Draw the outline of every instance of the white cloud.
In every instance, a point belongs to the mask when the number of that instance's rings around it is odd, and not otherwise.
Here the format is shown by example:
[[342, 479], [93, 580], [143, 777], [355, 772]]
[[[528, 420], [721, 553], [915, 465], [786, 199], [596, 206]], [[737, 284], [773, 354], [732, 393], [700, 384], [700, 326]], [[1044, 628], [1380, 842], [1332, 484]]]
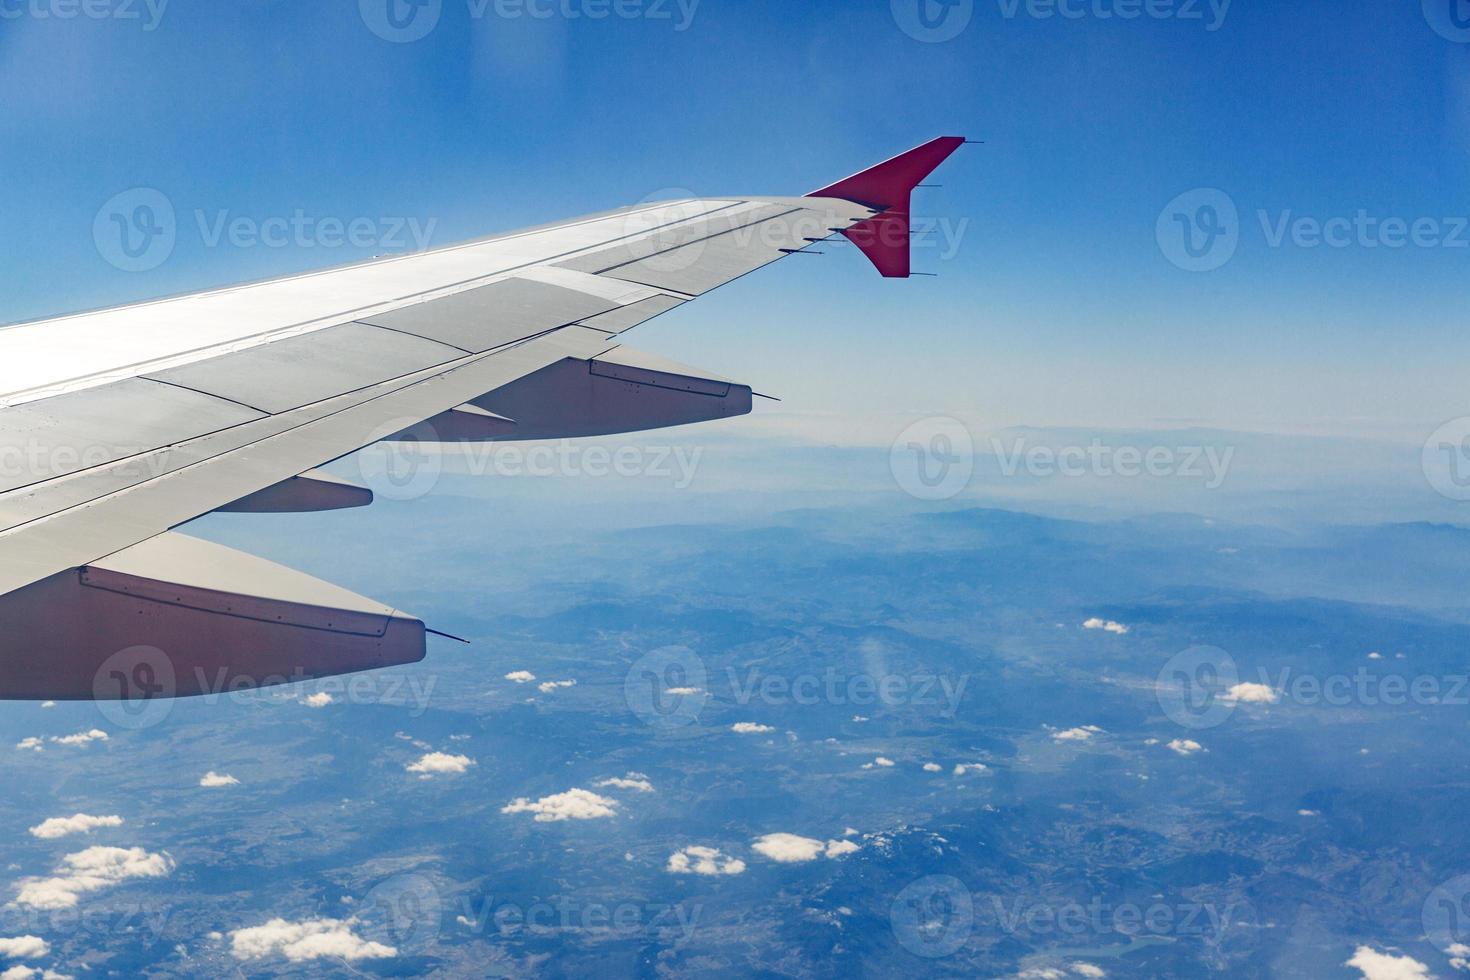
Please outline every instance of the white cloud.
[[84, 746], [96, 741], [108, 741], [109, 737], [106, 732], [96, 729], [61, 737], [53, 737], [49, 739], [52, 743], [64, 746]]
[[1297, 814], [1302, 817], [1315, 817], [1320, 815], [1320, 811], [1309, 809], [1298, 809]]
[[1268, 685], [1254, 682], [1243, 682], [1235, 684], [1222, 695], [1222, 700], [1228, 703], [1276, 703], [1279, 699], [1279, 694]]
[[923, 770], [926, 772], [941, 772], [943, 767], [936, 763], [930, 762], [923, 765]]
[[635, 790], [639, 792], [653, 792], [654, 788], [646, 776], [640, 773], [630, 772], [624, 777], [615, 777], [602, 780], [594, 784], [599, 788], [613, 788], [629, 790]]
[[505, 675], [505, 680], [520, 684], [533, 682], [537, 679], [534, 674], [525, 670], [519, 670], [510, 672]]
[[1093, 964], [1084, 962], [1075, 962], [1070, 965], [1071, 971], [1077, 975], [1098, 980], [1107, 976], [1106, 972], [1101, 968]]
[[527, 812], [534, 814], [536, 822], [554, 822], [568, 820], [584, 820], [616, 816], [617, 801], [580, 788], [572, 788], [562, 793], [550, 795], [535, 801], [525, 798], [518, 798], [502, 808], [501, 813], [510, 814]]
[[333, 703], [334, 699], [332, 695], [325, 692], [317, 692], [303, 699], [303, 703], [307, 706], [316, 709], [323, 708]]
[[548, 681], [538, 685], [538, 690], [543, 693], [549, 693], [561, 688], [570, 688], [576, 686], [577, 680], [563, 680], [561, 681]]
[[829, 840], [825, 842], [788, 833], [774, 833], [758, 838], [752, 845], [753, 850], [775, 861], [782, 863], [800, 863], [813, 860], [824, 855], [832, 860], [860, 850], [860, 845], [849, 840]]
[[150, 853], [140, 848], [127, 849], [112, 847], [94, 846], [83, 851], [66, 855], [52, 877], [22, 879], [16, 904], [38, 909], [51, 910], [71, 908], [77, 905], [82, 894], [100, 890], [134, 878], [150, 878], [167, 877], [175, 867], [173, 859], [165, 853]]
[[1428, 980], [1431, 976], [1426, 965], [1407, 955], [1399, 956], [1379, 952], [1368, 946], [1359, 946], [1352, 957], [1344, 965], [1355, 968], [1361, 972], [1363, 980]]
[[1383, 659], [1382, 653], [1374, 651], [1376, 652], [1371, 652], [1367, 655], [1369, 660], [1379, 660]]
[[750, 722], [737, 722], [730, 727], [732, 731], [739, 734], [757, 734], [768, 733], [774, 731], [773, 727], [762, 724]]
[[952, 771], [954, 776], [962, 776], [969, 772], [974, 772], [985, 771], [988, 767], [982, 763], [972, 763], [968, 764], [957, 764]]
[[695, 687], [671, 687], [664, 690], [666, 695], [679, 696], [694, 695], [704, 693], [702, 689]]
[[326, 959], [353, 961], [365, 959], [381, 959], [395, 957], [398, 951], [392, 947], [362, 939], [353, 932], [354, 920], [314, 919], [292, 924], [278, 917], [261, 926], [231, 932], [232, 954], [239, 960], [261, 959], [278, 954], [293, 962]]
[[860, 723], [867, 722], [870, 720], [868, 716], [860, 715], [854, 715], [851, 720], [855, 723]]
[[895, 766], [895, 762], [890, 758], [879, 756], [874, 759], [874, 765], [886, 768]]
[[48, 700], [42, 703], [40, 707], [43, 709], [53, 709], [57, 706], [57, 702]]
[[87, 745], [93, 742], [108, 741], [109, 737], [106, 732], [96, 729], [65, 736], [52, 736], [45, 739], [37, 737], [29, 737], [22, 740], [15, 745], [18, 750], [43, 751], [44, 743], [49, 742], [56, 745], [71, 747], [79, 747]]
[[1126, 635], [1129, 631], [1129, 627], [1115, 621], [1094, 617], [1086, 620], [1082, 625], [1084, 629], [1095, 630], [1101, 630], [1118, 635]]
[[1053, 732], [1052, 737], [1055, 741], [1061, 742], [1076, 741], [1089, 741], [1097, 734], [1104, 733], [1101, 728], [1091, 725]]
[[823, 852], [825, 845], [822, 841], [787, 833], [775, 833], [762, 836], [752, 843], [752, 848], [758, 853], [780, 863], [799, 863], [813, 860]]
[[0, 980], [74, 980], [74, 978], [48, 969], [43, 971], [38, 969], [17, 965], [0, 972]]
[[417, 761], [406, 766], [406, 771], [423, 775], [427, 777], [442, 774], [463, 774], [471, 766], [476, 765], [475, 761], [465, 756], [438, 752], [428, 752]]
[[41, 938], [27, 935], [13, 938], [0, 938], [0, 958], [19, 959], [37, 959], [50, 955], [51, 949], [49, 944]]
[[1205, 751], [1200, 743], [1191, 739], [1183, 739], [1177, 738], [1172, 740], [1167, 744], [1167, 748], [1182, 756], [1189, 756], [1198, 752]]
[[217, 773], [209, 770], [200, 780], [199, 785], [205, 788], [220, 788], [239, 785], [239, 780], [230, 775]]
[[677, 874], [724, 875], [734, 875], [742, 873], [747, 869], [744, 861], [724, 855], [719, 849], [702, 846], [690, 846], [671, 854], [665, 867], [668, 872]]
[[93, 816], [79, 813], [71, 817], [49, 818], [38, 825], [29, 829], [31, 835], [40, 839], [57, 839], [71, 834], [88, 833], [97, 828], [121, 826], [124, 822], [120, 816]]

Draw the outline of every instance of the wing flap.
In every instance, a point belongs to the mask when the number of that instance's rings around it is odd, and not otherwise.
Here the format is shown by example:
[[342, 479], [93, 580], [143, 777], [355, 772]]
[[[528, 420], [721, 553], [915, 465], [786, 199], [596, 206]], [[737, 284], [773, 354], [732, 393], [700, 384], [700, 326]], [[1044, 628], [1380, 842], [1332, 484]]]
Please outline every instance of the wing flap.
[[421, 620], [297, 571], [209, 542], [173, 533], [158, 536], [90, 565], [62, 572], [0, 598], [0, 633], [9, 639], [0, 649], [0, 699], [107, 700], [187, 696], [238, 690], [417, 662], [425, 655], [425, 627]]

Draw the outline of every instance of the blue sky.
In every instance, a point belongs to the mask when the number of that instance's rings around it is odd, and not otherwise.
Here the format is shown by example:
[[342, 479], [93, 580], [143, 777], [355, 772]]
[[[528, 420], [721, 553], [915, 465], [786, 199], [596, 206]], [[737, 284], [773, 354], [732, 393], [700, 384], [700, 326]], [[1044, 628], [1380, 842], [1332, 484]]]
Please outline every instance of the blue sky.
[[[355, 260], [379, 248], [209, 246], [198, 225], [229, 217], [416, 218], [438, 244], [675, 193], [801, 193], [937, 134], [985, 139], [954, 157], [916, 201], [958, 245], [921, 248], [916, 266], [940, 277], [882, 282], [849, 249], [767, 270], [639, 332], [637, 343], [784, 394], [788, 411], [851, 418], [944, 410], [998, 424], [1159, 425], [1182, 421], [1273, 430], [1422, 434], [1463, 411], [1463, 293], [1469, 259], [1470, 51], [1435, 2], [1368, 5], [1154, 2], [1158, 15], [1122, 20], [1130, 0], [1066, 0], [1067, 17], [1040, 0], [978, 0], [952, 8], [959, 35], [939, 43], [910, 35], [916, 0], [763, 4], [678, 0], [443, 0], [431, 32], [406, 44], [380, 38], [386, 0], [316, 4], [277, 1], [91, 0], [96, 16], [60, 17], [70, 0], [0, 0], [0, 83], [8, 95], [0, 129], [6, 281], [0, 320], [13, 321]], [[93, 242], [93, 219], [110, 196], [137, 186], [160, 190], [178, 212], [178, 244], [166, 263], [129, 274], [106, 263]], [[1199, 188], [1218, 188], [1238, 210], [1233, 257], [1212, 272], [1189, 272], [1172, 263], [1160, 243], [1159, 216], [1174, 197]], [[1296, 222], [1358, 215], [1422, 223], [1422, 244], [1394, 248], [1354, 233], [1343, 247], [1294, 243]]]

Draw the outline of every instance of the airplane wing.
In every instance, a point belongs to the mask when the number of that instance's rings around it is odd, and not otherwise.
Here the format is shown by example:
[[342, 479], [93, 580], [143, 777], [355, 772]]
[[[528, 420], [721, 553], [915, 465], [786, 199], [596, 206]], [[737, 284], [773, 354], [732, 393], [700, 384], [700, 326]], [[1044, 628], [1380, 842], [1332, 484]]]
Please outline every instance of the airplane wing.
[[763, 266], [840, 233], [857, 245], [886, 277], [909, 275], [909, 191], [964, 141], [945, 136], [804, 197], [738, 197], [661, 202], [354, 266], [0, 329], [0, 699], [108, 700], [180, 696], [259, 686], [414, 662], [425, 657], [425, 623], [410, 615], [261, 559], [177, 533], [173, 528], [210, 512], [312, 511], [367, 504], [372, 494], [314, 468], [375, 443], [397, 437], [441, 441], [563, 438], [656, 428], [749, 412], [750, 388], [622, 346], [623, 332]]

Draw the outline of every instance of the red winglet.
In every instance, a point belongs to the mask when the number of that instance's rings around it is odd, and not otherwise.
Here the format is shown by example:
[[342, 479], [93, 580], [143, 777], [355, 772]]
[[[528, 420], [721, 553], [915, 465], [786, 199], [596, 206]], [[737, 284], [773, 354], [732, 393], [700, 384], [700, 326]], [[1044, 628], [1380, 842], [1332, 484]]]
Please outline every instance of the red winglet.
[[912, 189], [927, 176], [965, 141], [963, 137], [940, 137], [805, 196], [812, 197], [833, 197], [845, 199], [881, 211], [878, 215], [844, 230], [842, 234], [860, 248], [884, 277], [908, 277], [910, 273], [910, 199]]

